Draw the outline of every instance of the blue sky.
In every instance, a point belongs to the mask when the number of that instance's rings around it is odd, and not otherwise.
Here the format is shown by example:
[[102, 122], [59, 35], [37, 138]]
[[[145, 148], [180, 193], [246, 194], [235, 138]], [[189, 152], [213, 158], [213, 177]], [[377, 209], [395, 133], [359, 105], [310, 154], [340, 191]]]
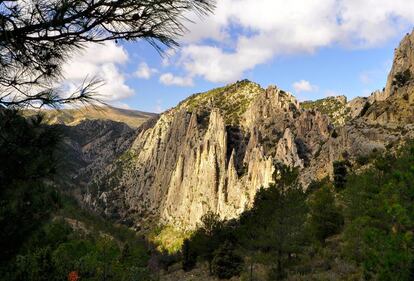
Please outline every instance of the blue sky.
[[414, 1], [408, 0], [316, 0], [312, 1], [294, 0], [288, 2], [276, 0], [220, 0], [214, 15], [204, 19], [194, 18], [195, 24], [187, 24], [190, 31], [180, 39], [181, 47], [174, 51], [168, 51], [166, 57], [161, 57], [147, 42], [137, 42], [116, 44], [112, 42], [102, 45], [89, 47], [66, 66], [67, 79], [75, 84], [84, 76], [100, 76], [107, 84], [99, 91], [104, 100], [113, 105], [146, 111], [160, 112], [174, 106], [189, 95], [247, 78], [266, 87], [271, 84], [293, 93], [300, 100], [323, 98], [329, 95], [345, 95], [350, 98], [369, 95], [372, 91], [384, 88], [392, 62], [394, 49], [405, 34], [412, 31], [414, 24]]
[[[399, 37], [377, 48], [361, 49], [347, 49], [340, 47], [329, 47], [321, 49], [312, 54], [301, 54], [276, 58], [264, 64], [259, 65], [252, 70], [246, 72], [240, 79], [245, 78], [258, 83], [263, 87], [273, 84], [284, 90], [294, 93], [299, 100], [305, 100], [322, 98], [331, 95], [345, 95], [349, 98], [368, 95], [375, 90], [384, 88], [392, 62], [394, 49], [400, 39]], [[135, 90], [136, 95], [124, 100], [131, 108], [149, 111], [155, 111], [164, 110], [174, 106], [179, 102], [191, 94], [206, 91], [212, 88], [221, 86], [227, 83], [211, 82], [202, 79], [197, 79], [192, 86], [185, 87], [170, 85], [165, 85], [159, 82], [159, 75], [153, 75], [149, 80], [134, 77], [128, 80], [128, 85]], [[139, 48], [138, 62], [147, 61], [149, 66], [156, 68], [162, 64], [159, 55], [151, 49], [141, 46]], [[298, 92], [294, 89], [293, 84], [302, 80], [308, 81], [316, 87], [310, 91]], [[132, 52], [137, 50], [137, 46], [134, 44], [126, 48]], [[131, 71], [136, 67], [137, 61], [130, 65]]]

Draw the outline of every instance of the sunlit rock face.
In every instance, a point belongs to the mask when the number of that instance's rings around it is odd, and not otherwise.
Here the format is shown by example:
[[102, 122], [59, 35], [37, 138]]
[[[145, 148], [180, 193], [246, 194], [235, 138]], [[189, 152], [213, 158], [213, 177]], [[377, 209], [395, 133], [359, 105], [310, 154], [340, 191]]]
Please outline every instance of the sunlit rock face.
[[252, 205], [257, 190], [261, 187], [267, 187], [273, 180], [274, 165], [276, 161], [302, 169], [309, 165], [311, 159], [330, 135], [329, 118], [316, 111], [303, 111], [296, 99], [292, 95], [273, 86], [265, 89], [254, 83], [245, 80], [222, 88], [190, 97], [175, 108], [161, 115], [155, 124], [139, 133], [128, 151], [108, 167], [104, 176], [97, 177], [84, 197], [89, 206], [108, 215], [134, 225], [144, 224], [142, 217], [186, 229], [194, 228], [203, 214], [209, 211], [217, 212], [223, 219], [234, 218]]
[[375, 124], [389, 125], [395, 127], [402, 126], [414, 122], [414, 38], [414, 32], [405, 36], [398, 47], [395, 51], [393, 65], [390, 73], [388, 77], [387, 84], [379, 99], [377, 98], [365, 115], [368, 123]]
[[106, 168], [91, 176], [92, 180], [82, 194], [86, 206], [137, 229], [145, 228], [156, 223], [174, 226], [183, 229], [194, 229], [208, 210], [219, 214], [222, 219], [236, 218], [245, 210], [251, 207], [257, 190], [261, 187], [268, 187], [273, 180], [274, 164], [278, 162], [300, 169], [299, 179], [305, 189], [311, 181], [332, 176], [332, 165], [334, 161], [345, 159], [351, 163], [356, 163], [359, 157], [381, 152], [397, 146], [405, 140], [413, 137], [413, 81], [406, 70], [413, 72], [413, 35], [408, 35], [402, 42], [396, 53], [395, 62], [385, 89], [365, 98], [358, 98], [348, 101], [342, 96], [301, 104], [290, 94], [274, 86], [265, 89], [255, 83], [245, 80], [227, 86], [191, 96], [175, 107], [139, 127], [124, 143], [129, 144], [115, 160], [109, 163]]

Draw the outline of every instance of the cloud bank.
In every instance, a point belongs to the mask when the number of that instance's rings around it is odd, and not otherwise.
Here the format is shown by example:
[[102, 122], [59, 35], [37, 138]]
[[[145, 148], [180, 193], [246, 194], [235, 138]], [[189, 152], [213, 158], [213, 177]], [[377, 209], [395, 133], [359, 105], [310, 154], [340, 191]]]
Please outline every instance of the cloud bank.
[[103, 44], [89, 44], [84, 49], [73, 55], [71, 59], [63, 67], [63, 75], [65, 79], [64, 83], [69, 90], [67, 91], [72, 92], [76, 89], [87, 79], [97, 78], [105, 82], [98, 90], [99, 94], [97, 98], [105, 102], [115, 102], [132, 96], [134, 92], [126, 83], [126, 74], [121, 70], [121, 66], [125, 64], [128, 60], [128, 54], [122, 46], [117, 45], [113, 42], [106, 42]]
[[194, 17], [196, 25], [188, 24], [190, 32], [183, 38], [184, 46], [179, 54], [178, 65], [184, 69], [189, 77], [201, 77], [210, 82], [228, 82], [236, 80], [242, 77], [244, 73], [279, 56], [316, 52], [318, 48], [330, 46], [337, 44], [346, 48], [366, 48], [373, 47], [383, 44], [403, 30], [414, 24], [414, 0], [318, 0], [307, 1], [299, 0], [219, 0], [214, 16], [201, 20]]

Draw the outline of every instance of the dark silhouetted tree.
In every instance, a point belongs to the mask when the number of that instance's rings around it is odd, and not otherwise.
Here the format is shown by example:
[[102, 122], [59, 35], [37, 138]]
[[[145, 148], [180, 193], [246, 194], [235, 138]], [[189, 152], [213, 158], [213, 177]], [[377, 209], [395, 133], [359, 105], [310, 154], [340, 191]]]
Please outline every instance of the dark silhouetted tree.
[[335, 200], [335, 196], [333, 188], [330, 184], [326, 184], [313, 193], [310, 197], [308, 203], [310, 215], [309, 222], [312, 233], [316, 239], [323, 243], [325, 239], [333, 235], [338, 233], [343, 225], [344, 221], [340, 208], [336, 205]]
[[53, 176], [55, 167], [55, 147], [59, 139], [59, 135], [53, 128], [41, 125], [41, 117], [26, 119], [19, 115], [17, 111], [3, 110], [0, 113], [0, 226], [0, 246], [1, 250], [0, 262], [7, 260], [18, 251], [31, 232], [40, 226], [43, 221], [47, 219], [50, 213], [58, 207], [59, 201], [56, 190], [49, 185], [45, 181]]
[[333, 164], [334, 181], [334, 185], [337, 190], [341, 190], [345, 188], [347, 175], [348, 174], [347, 161], [335, 161]]
[[212, 261], [212, 271], [214, 275], [221, 279], [228, 279], [234, 276], [238, 276], [242, 269], [243, 265], [243, 261], [241, 257], [235, 253], [235, 249], [234, 244], [226, 240], [215, 252], [214, 257]]
[[249, 214], [245, 214], [242, 220], [242, 224], [248, 229], [254, 231], [242, 231], [250, 236], [250, 243], [259, 251], [271, 256], [268, 260], [272, 260], [274, 267], [275, 278], [279, 280], [285, 277], [285, 260], [293, 255], [301, 252], [305, 244], [305, 236], [303, 231], [307, 214], [306, 195], [297, 180], [298, 170], [282, 165], [276, 165], [274, 177], [276, 182], [267, 188], [260, 189], [256, 195], [253, 207]]
[[194, 253], [191, 249], [190, 242], [188, 239], [185, 239], [183, 243], [182, 250], [182, 266], [184, 271], [188, 271], [194, 268], [194, 267], [196, 263], [196, 257]]

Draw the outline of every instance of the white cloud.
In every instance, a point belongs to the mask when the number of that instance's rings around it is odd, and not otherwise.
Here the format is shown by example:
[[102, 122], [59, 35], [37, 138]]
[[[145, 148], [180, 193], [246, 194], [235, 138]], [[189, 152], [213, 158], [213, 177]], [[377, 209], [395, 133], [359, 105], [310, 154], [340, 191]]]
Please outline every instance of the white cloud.
[[165, 84], [163, 85], [173, 86], [171, 85], [183, 87], [191, 86], [193, 85], [193, 81], [191, 77], [185, 77], [175, 76], [174, 74], [170, 73], [164, 73], [166, 74], [162, 74], [159, 79], [160, 83]]
[[214, 15], [202, 20], [195, 19], [196, 24], [187, 24], [190, 31], [184, 38], [184, 47], [179, 54], [177, 64], [185, 69], [190, 77], [200, 77], [213, 82], [230, 82], [241, 78], [246, 72], [279, 56], [314, 52], [320, 48], [338, 44], [347, 48], [366, 48], [381, 45], [414, 24], [414, 0], [318, 0], [309, 1], [297, 0], [219, 0]]
[[90, 79], [94, 77], [101, 79], [104, 83], [102, 86], [97, 89], [97, 98], [105, 102], [114, 102], [131, 96], [135, 93], [126, 83], [126, 79], [124, 73], [120, 70], [120, 66], [128, 61], [128, 55], [126, 51], [123, 47], [117, 45], [113, 42], [107, 42], [103, 44], [89, 44], [81, 51], [72, 56], [71, 60], [63, 66], [63, 74], [65, 79], [64, 83], [69, 90], [72, 91], [79, 87], [86, 78]]
[[144, 62], [139, 65], [137, 70], [134, 74], [134, 76], [139, 77], [137, 78], [145, 79], [147, 80], [151, 78], [153, 74], [158, 73], [158, 70], [155, 68], [150, 68], [147, 63]]
[[307, 92], [313, 92], [318, 90], [318, 88], [316, 85], [312, 85], [309, 81], [305, 80], [300, 80], [300, 81], [293, 83], [293, 87], [296, 92], [296, 93]]

